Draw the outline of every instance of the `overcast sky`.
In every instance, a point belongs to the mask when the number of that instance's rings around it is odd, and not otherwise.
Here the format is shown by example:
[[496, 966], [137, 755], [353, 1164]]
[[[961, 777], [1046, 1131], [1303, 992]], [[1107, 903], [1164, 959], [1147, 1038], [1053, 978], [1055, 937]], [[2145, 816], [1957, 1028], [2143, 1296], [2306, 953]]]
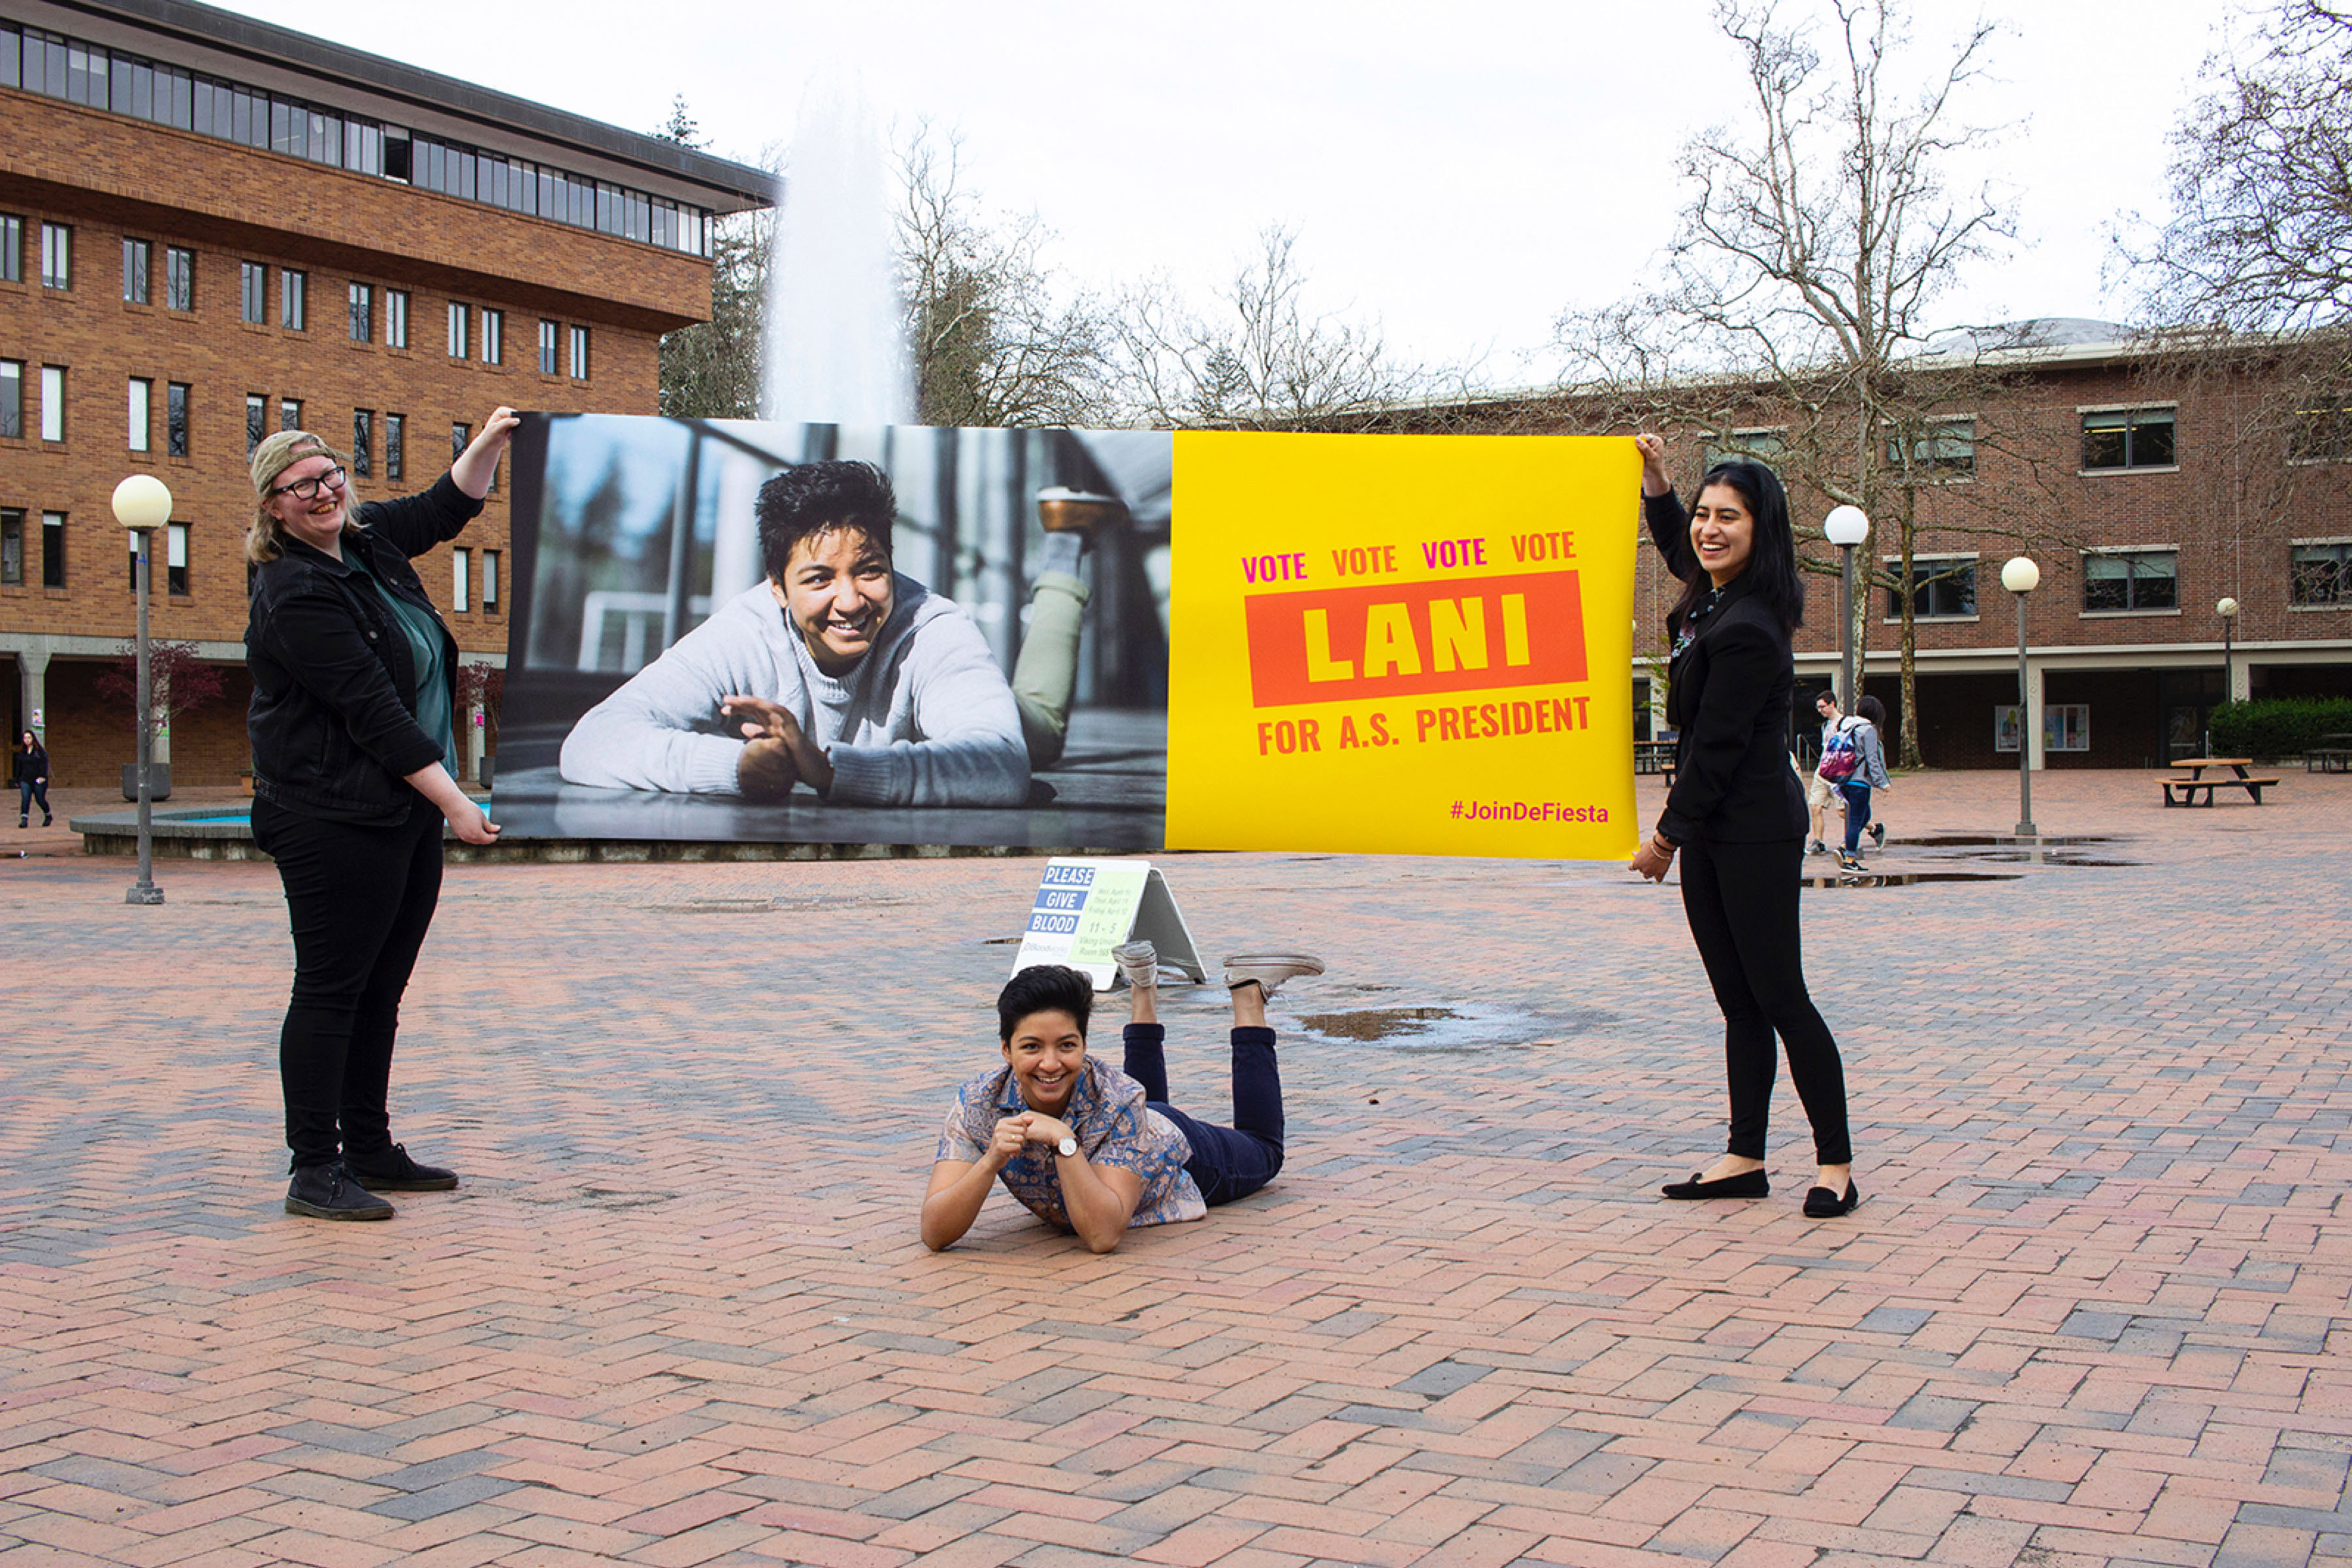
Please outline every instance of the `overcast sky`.
[[[340, 12], [290, 0], [233, 0], [236, 9], [290, 26], [320, 28], [337, 41], [641, 131], [657, 128], [680, 92], [718, 153], [751, 161], [789, 141], [802, 96], [818, 78], [855, 68], [878, 116], [960, 131], [971, 184], [995, 207], [1035, 212], [1059, 237], [1048, 255], [1067, 273], [1102, 288], [1159, 270], [1204, 293], [1272, 223], [1289, 223], [1321, 304], [1382, 321], [1391, 347], [1430, 362], [1479, 362], [1495, 384], [1545, 379], [1550, 324], [1563, 309], [1602, 305], [1638, 286], [1674, 227], [1676, 151], [1693, 132], [1748, 110], [1738, 59], [1712, 26], [1710, 0], [1545, 4], [1373, 0], [1195, 0], [1149, 6], [1102, 0], [672, 0], [657, 7], [559, 0], [419, 0]], [[1987, 0], [1986, 16], [2002, 24], [1985, 85], [1964, 102], [1969, 121], [2014, 126], [1982, 167], [1967, 172], [2012, 187], [2021, 242], [2004, 263], [1979, 268], [1936, 324], [2047, 315], [2121, 316], [2126, 303], [2111, 284], [2108, 232], [2121, 212], [2160, 213], [2168, 136], [2225, 25], [2245, 29], [2242, 0], [2144, 0], [2129, 7], [2070, 0]], [[1952, 37], [1962, 7], [1923, 4], [1915, 28], [1925, 61]]]

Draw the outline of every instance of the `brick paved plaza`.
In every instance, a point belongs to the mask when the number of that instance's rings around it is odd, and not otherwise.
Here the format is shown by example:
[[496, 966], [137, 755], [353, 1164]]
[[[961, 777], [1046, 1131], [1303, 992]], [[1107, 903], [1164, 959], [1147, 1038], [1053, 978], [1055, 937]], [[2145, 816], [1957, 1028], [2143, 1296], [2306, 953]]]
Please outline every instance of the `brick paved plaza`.
[[[2054, 773], [2036, 780], [2036, 819], [2092, 865], [1997, 861], [2000, 847], [1916, 841], [2009, 829], [2014, 781], [1998, 773], [1914, 777], [1883, 798], [1893, 869], [2016, 876], [1806, 893], [1810, 975], [1848, 1056], [1864, 1207], [1842, 1222], [1801, 1218], [1811, 1145], [1783, 1075], [1769, 1201], [1668, 1205], [1654, 1194], [1721, 1147], [1720, 1033], [1674, 895], [1602, 866], [1289, 856], [1169, 856], [1170, 880], [1204, 948], [1297, 941], [1330, 961], [1277, 1015], [1446, 1007], [1469, 1017], [1416, 1043], [1285, 1033], [1291, 1163], [1266, 1194], [1094, 1258], [997, 1196], [963, 1246], [934, 1257], [917, 1243], [914, 1212], [950, 1087], [993, 1057], [990, 1011], [1040, 866], [1025, 859], [643, 866], [456, 865], [406, 1016], [394, 1097], [395, 1135], [466, 1173], [462, 1191], [404, 1196], [392, 1224], [339, 1226], [285, 1216], [273, 1039], [291, 963], [278, 883], [268, 865], [159, 862], [163, 908], [126, 908], [129, 862], [75, 857], [60, 826], [1, 866], [10, 1023], [0, 1067], [0, 1563], [254, 1563], [1369, 1564], [2289, 1563], [2350, 1561], [2352, 1050], [2352, 778], [2291, 774], [2267, 805], [2163, 811], [2149, 773]], [[1221, 995], [1183, 994], [1170, 1008], [1178, 1099], [1223, 1119]]]

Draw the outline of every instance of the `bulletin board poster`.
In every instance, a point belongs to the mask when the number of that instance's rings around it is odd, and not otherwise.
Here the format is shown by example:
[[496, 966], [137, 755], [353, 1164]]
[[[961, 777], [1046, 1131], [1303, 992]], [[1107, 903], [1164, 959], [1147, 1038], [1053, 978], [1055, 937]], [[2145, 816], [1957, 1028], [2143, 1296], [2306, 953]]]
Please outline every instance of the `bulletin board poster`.
[[1177, 432], [1173, 468], [1183, 519], [1172, 556], [1167, 829], [1168, 847], [1622, 860], [1636, 848], [1632, 750], [1631, 623], [1641, 463], [1631, 438]]

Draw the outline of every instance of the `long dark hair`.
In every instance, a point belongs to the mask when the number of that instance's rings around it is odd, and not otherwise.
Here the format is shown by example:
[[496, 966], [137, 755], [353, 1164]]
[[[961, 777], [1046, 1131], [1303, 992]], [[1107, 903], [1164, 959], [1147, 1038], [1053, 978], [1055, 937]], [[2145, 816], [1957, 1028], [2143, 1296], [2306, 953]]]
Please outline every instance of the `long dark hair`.
[[[1693, 496], [1690, 511], [1708, 487], [1722, 483], [1739, 493], [1752, 519], [1752, 549], [1744, 574], [1754, 582], [1751, 592], [1774, 612], [1784, 632], [1792, 633], [1803, 622], [1805, 590], [1797, 567], [1792, 528], [1785, 489], [1769, 468], [1740, 457], [1722, 461], [1707, 470]], [[1714, 586], [1705, 569], [1696, 569], [1668, 616], [1669, 634], [1678, 631], [1696, 604]]]

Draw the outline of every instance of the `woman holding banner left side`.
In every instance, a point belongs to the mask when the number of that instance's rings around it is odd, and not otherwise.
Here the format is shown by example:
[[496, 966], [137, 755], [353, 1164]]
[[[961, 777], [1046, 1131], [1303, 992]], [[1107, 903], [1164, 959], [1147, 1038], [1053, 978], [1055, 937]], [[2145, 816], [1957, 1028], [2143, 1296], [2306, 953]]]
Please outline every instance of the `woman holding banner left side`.
[[1640, 436], [1645, 516], [1666, 566], [1685, 586], [1666, 621], [1672, 646], [1667, 719], [1679, 730], [1677, 773], [1655, 832], [1630, 865], [1642, 877], [1660, 881], [1679, 851], [1685, 916], [1725, 1019], [1731, 1116], [1727, 1152], [1706, 1170], [1662, 1188], [1667, 1199], [1767, 1196], [1765, 1155], [1779, 1037], [1814, 1134], [1819, 1173], [1803, 1204], [1808, 1217], [1838, 1217], [1856, 1206], [1842, 1064], [1835, 1040], [1810, 998], [1802, 975], [1798, 894], [1807, 819], [1804, 792], [1785, 749], [1793, 681], [1792, 637], [1805, 604], [1785, 493], [1776, 475], [1753, 460], [1731, 459], [1710, 468], [1686, 511], [1667, 478], [1662, 439]]

